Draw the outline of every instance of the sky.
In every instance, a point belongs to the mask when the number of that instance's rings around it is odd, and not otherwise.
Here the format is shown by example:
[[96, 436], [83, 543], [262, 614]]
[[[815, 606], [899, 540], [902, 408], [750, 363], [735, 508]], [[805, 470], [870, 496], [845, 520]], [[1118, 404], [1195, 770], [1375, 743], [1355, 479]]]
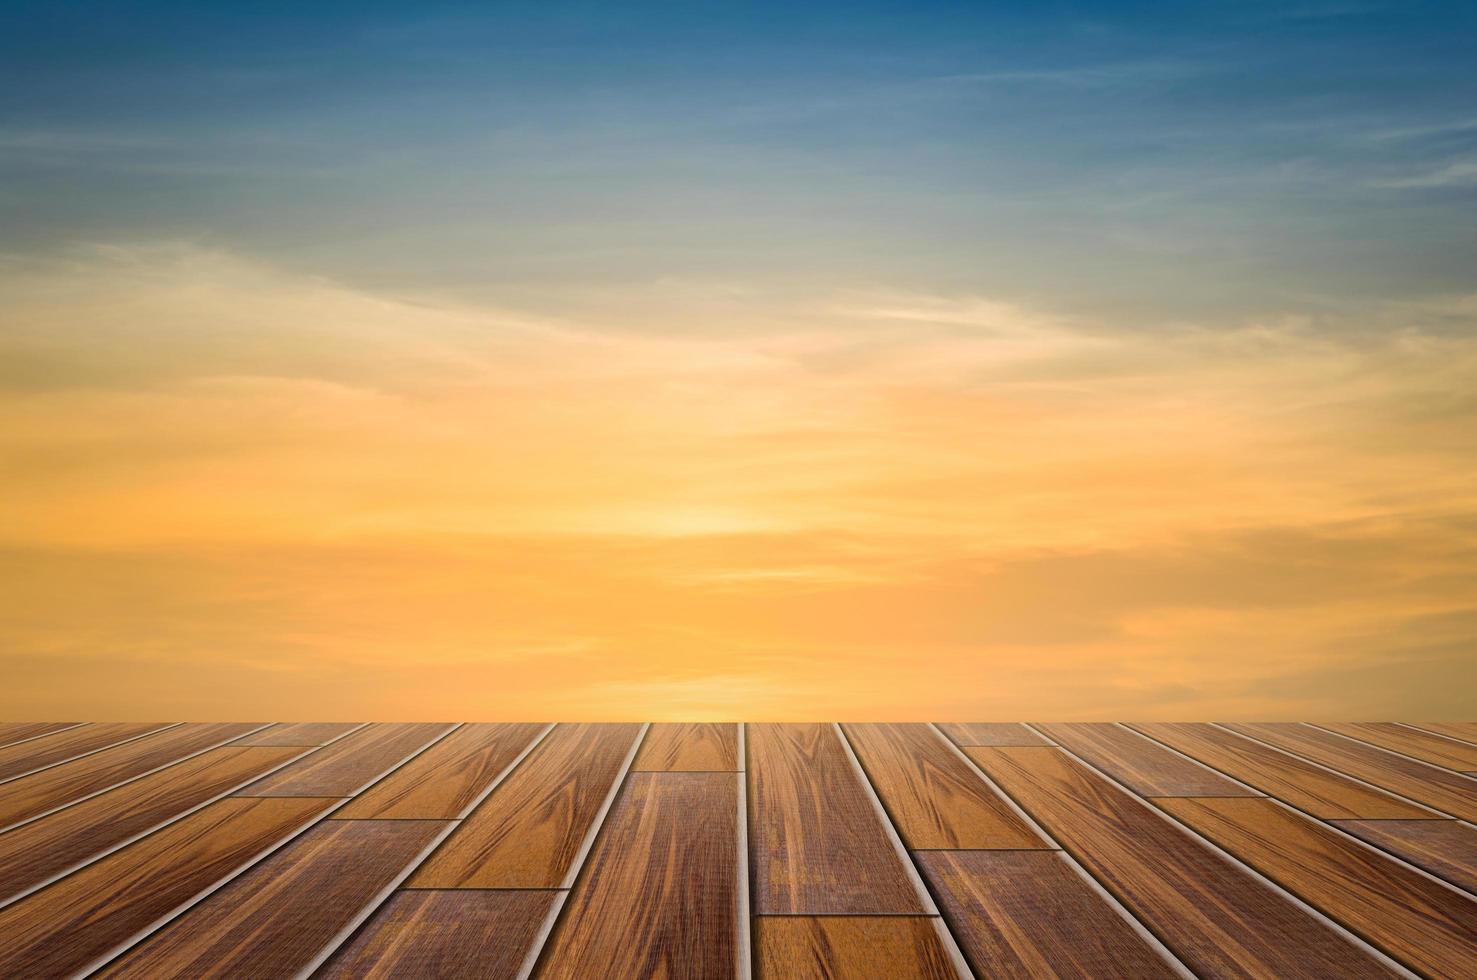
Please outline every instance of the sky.
[[0, 590], [0, 715], [19, 718], [506, 719], [1470, 719], [1477, 708], [1477, 6], [1463, 3], [545, 3], [10, 3], [0, 12]]

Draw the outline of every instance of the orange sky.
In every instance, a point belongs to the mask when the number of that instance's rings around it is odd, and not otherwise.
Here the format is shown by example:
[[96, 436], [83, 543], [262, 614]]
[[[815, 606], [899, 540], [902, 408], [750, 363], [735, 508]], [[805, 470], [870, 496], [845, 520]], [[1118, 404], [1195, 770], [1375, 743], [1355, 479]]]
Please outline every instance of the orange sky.
[[0, 266], [4, 374], [0, 379], [0, 716], [116, 718], [1303, 718], [1471, 715], [1477, 590], [1477, 332], [1410, 329], [1407, 324], [1477, 319], [1472, 298], [1375, 306], [1348, 318], [1283, 317], [1212, 329], [1186, 324], [1137, 330], [978, 296], [736, 290], [714, 282], [642, 287], [683, 292], [640, 328], [616, 317], [535, 315], [440, 297], [375, 294], [195, 245], [90, 247]]

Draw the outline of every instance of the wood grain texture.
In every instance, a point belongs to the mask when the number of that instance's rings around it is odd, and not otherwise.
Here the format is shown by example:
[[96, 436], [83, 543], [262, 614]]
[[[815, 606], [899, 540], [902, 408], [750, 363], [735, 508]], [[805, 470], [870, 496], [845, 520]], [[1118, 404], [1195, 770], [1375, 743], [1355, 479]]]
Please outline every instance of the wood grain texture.
[[0, 780], [8, 780], [167, 727], [166, 723], [111, 723], [89, 724], [0, 748]]
[[738, 726], [734, 724], [680, 723], [655, 723], [650, 728], [632, 767], [632, 771], [737, 771], [742, 768], [738, 756]]
[[1477, 894], [1477, 827], [1451, 820], [1387, 821], [1338, 820], [1331, 823], [1351, 834], [1388, 851], [1434, 875]]
[[542, 935], [542, 929], [560, 893], [552, 891], [466, 890], [409, 890], [396, 892], [358, 935], [315, 976], [321, 980], [387, 980], [394, 978], [422, 977], [440, 980], [514, 980]]
[[1297, 723], [1226, 723], [1224, 727], [1263, 741], [1331, 768], [1394, 792], [1447, 814], [1469, 820], [1477, 820], [1477, 780], [1413, 760], [1334, 734]]
[[1429, 763], [1457, 771], [1477, 770], [1477, 746], [1442, 736], [1387, 722], [1368, 723], [1323, 723], [1318, 727], [1407, 755]]
[[756, 724], [747, 728], [749, 753], [750, 857], [754, 871], [754, 912], [798, 914], [874, 913], [917, 914], [934, 911], [919, 895], [917, 883], [893, 845], [875, 805], [833, 726], [825, 724]]
[[374, 724], [336, 741], [240, 791], [239, 796], [347, 797], [355, 795], [366, 786], [447, 731], [451, 725], [433, 723], [429, 724]]
[[14, 722], [0, 724], [0, 747], [76, 727], [81, 723], [74, 722]]
[[540, 977], [546, 980], [581, 980], [589, 977], [718, 980], [740, 976], [738, 871], [739, 774], [731, 773], [684, 772], [631, 773], [609, 815], [582, 878], [572, 894], [541, 962]]
[[1472, 743], [1477, 744], [1477, 722], [1420, 722], [1411, 724], [1415, 727], [1438, 734]]
[[914, 855], [940, 902], [944, 914], [967, 959], [980, 976], [1017, 978], [1126, 976], [1148, 980], [1178, 976], [1162, 956], [1077, 873], [1058, 852], [996, 851], [935, 851]]
[[330, 800], [228, 799], [218, 802], [91, 865], [0, 911], [0, 977], [57, 977], [71, 974], [110, 952], [282, 840], [327, 808]]
[[1041, 838], [967, 763], [926, 724], [847, 724], [843, 728], [902, 840], [911, 849], [1027, 848], [1049, 849], [1055, 846]]
[[757, 962], [756, 977], [765, 980], [956, 980], [961, 977], [938, 931], [937, 918], [905, 916], [876, 917], [868, 916], [758, 916], [753, 923]]
[[1406, 965], [1435, 977], [1466, 978], [1477, 976], [1477, 902], [1346, 838], [1317, 821], [1265, 799], [1159, 799], [1155, 803], [1304, 900], [1385, 950]]
[[946, 722], [937, 725], [952, 741], [961, 746], [1037, 746], [1050, 744], [1047, 740], [1021, 723], [976, 723]]
[[1382, 791], [1234, 733], [1203, 723], [1136, 723], [1129, 726], [1319, 818], [1439, 819], [1438, 815]]
[[287, 723], [274, 725], [238, 740], [233, 744], [264, 746], [293, 746], [308, 747], [325, 745], [359, 727], [359, 723]]
[[185, 724], [148, 735], [0, 785], [0, 828], [36, 816], [224, 743], [257, 726], [252, 724], [230, 723], [226, 724]]
[[335, 813], [334, 819], [459, 819], [483, 793], [545, 730], [546, 725], [532, 724], [468, 724], [456, 730]]
[[142, 978], [174, 977], [291, 977], [311, 964], [340, 933], [433, 842], [448, 824], [444, 821], [324, 821], [193, 908], [107, 967], [99, 976]]
[[411, 887], [438, 888], [564, 888], [613, 788], [621, 776], [642, 727], [636, 724], [570, 724], [557, 726], [463, 823], [411, 879]]
[[1054, 748], [971, 748], [964, 750], [1100, 882], [1141, 919], [1197, 975], [1316, 978], [1393, 975], [1386, 966], [1264, 884], [1149, 809], [1147, 805]]
[[1061, 723], [1035, 726], [1059, 744], [1142, 796], [1254, 796], [1258, 794], [1203, 766], [1182, 757], [1154, 742], [1117, 724], [1105, 723]]
[[216, 748], [0, 835], [0, 900], [5, 900], [190, 809], [208, 801], [285, 762], [303, 750], [299, 748], [243, 747]]

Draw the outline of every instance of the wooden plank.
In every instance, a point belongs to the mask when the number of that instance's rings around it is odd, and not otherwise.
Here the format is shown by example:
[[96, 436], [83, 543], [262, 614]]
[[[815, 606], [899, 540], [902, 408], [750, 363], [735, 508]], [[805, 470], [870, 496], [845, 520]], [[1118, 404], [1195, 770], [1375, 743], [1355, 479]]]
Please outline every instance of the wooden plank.
[[1410, 863], [1477, 895], [1477, 827], [1452, 820], [1399, 821], [1395, 820], [1341, 820], [1330, 822], [1351, 834], [1397, 855]]
[[1059, 852], [1001, 851], [930, 851], [914, 855], [940, 902], [944, 914], [967, 959], [980, 976], [1013, 978], [1125, 976], [1145, 979], [1178, 977], [1174, 968], [1071, 867]]
[[940, 936], [937, 918], [909, 916], [761, 916], [754, 920], [756, 954], [758, 959], [757, 977], [787, 980], [954, 980], [965, 975], [956, 966], [948, 947]]
[[1477, 743], [1477, 722], [1419, 722], [1410, 724], [1420, 729], [1471, 743]]
[[166, 729], [0, 785], [0, 828], [30, 819], [208, 749], [224, 744], [257, 726], [249, 723], [226, 723], [222, 724], [187, 724]]
[[1035, 726], [1059, 744], [1141, 796], [1217, 796], [1244, 797], [1258, 794], [1203, 766], [1182, 757], [1154, 742], [1117, 724], [1105, 723], [1061, 723]]
[[224, 799], [97, 862], [0, 911], [0, 977], [49, 977], [69, 975], [106, 956], [296, 831], [331, 804], [326, 800]]
[[1205, 723], [1134, 723], [1133, 728], [1319, 818], [1440, 819], [1438, 815], [1379, 790], [1263, 744]]
[[1223, 727], [1263, 741], [1354, 777], [1361, 779], [1448, 814], [1468, 820], [1477, 820], [1477, 782], [1470, 778], [1327, 732], [1297, 723], [1227, 723]]
[[527, 724], [467, 724], [453, 732], [335, 813], [333, 819], [453, 819], [462, 817], [547, 729], [546, 725], [531, 723]]
[[1048, 850], [1054, 846], [1042, 838], [988, 786], [975, 769], [926, 724], [848, 724], [843, 728], [895, 827], [909, 849], [1027, 848]]
[[439, 980], [514, 980], [521, 975], [525, 961], [536, 951], [549, 917], [564, 893], [554, 891], [466, 890], [408, 890], [396, 892], [347, 946], [316, 975], [321, 980], [389, 980], [405, 977], [433, 977]]
[[946, 735], [959, 746], [1029, 746], [1050, 745], [1049, 741], [1021, 723], [975, 723], [945, 722], [937, 725]]
[[1470, 978], [1477, 974], [1477, 901], [1431, 880], [1297, 812], [1267, 799], [1159, 799], [1155, 803], [1301, 898], [1385, 950], [1406, 965], [1435, 977]]
[[1191, 971], [1203, 976], [1246, 975], [1307, 978], [1393, 975], [1388, 967], [1283, 896], [1149, 809], [1148, 805], [1071, 759], [1061, 749], [1033, 747], [1006, 748], [972, 747], [964, 750], [1112, 893], [1141, 919]]
[[325, 745], [360, 727], [362, 723], [289, 723], [277, 724], [238, 740], [233, 744], [263, 746], [291, 746], [308, 747]]
[[107, 967], [99, 976], [119, 978], [194, 977], [290, 977], [313, 966], [349, 928], [377, 905], [380, 897], [451, 825], [445, 821], [396, 820], [392, 821], [326, 821], [315, 826], [285, 848], [231, 882]]
[[299, 748], [227, 747], [210, 750], [0, 835], [0, 902], [37, 886], [64, 871], [117, 846], [276, 767], [303, 750]]
[[21, 722], [0, 724], [0, 747], [6, 746], [41, 736], [80, 726], [79, 722]]
[[718, 980], [742, 976], [747, 952], [740, 944], [739, 861], [739, 776], [734, 773], [686, 772], [631, 773], [608, 818], [582, 878], [571, 897], [541, 962], [540, 977], [549, 980], [591, 978], [691, 977]]
[[759, 724], [749, 726], [750, 851], [755, 887], [755, 913], [809, 914], [928, 913], [935, 911], [920, 895], [920, 884], [889, 834], [889, 829], [834, 727], [826, 724]]
[[462, 824], [411, 880], [410, 887], [437, 888], [567, 888], [617, 784], [628, 767], [642, 727], [637, 724], [570, 724], [557, 726]]
[[168, 727], [167, 723], [110, 723], [90, 724], [64, 730], [39, 738], [0, 748], [0, 781], [8, 780]]
[[239, 791], [237, 796], [288, 796], [345, 797], [352, 796], [450, 729], [450, 725], [438, 724], [373, 724], [326, 746], [298, 761]]
[[738, 730], [736, 724], [674, 723], [656, 723], [651, 726], [632, 767], [632, 771], [737, 771], [742, 768], [738, 758]]
[[1436, 765], [1457, 771], [1477, 770], [1477, 746], [1393, 723], [1378, 723], [1334, 723], [1318, 724], [1320, 728], [1376, 745]]

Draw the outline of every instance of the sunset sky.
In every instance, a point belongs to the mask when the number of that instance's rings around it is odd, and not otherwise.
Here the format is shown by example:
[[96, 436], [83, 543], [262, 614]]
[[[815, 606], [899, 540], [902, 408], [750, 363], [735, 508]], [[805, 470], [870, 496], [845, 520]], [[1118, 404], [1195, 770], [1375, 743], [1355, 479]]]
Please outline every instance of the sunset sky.
[[10, 4], [0, 18], [0, 716], [154, 719], [1209, 718], [1472, 717], [1477, 702], [1477, 5], [1458, 3], [544, 3]]

